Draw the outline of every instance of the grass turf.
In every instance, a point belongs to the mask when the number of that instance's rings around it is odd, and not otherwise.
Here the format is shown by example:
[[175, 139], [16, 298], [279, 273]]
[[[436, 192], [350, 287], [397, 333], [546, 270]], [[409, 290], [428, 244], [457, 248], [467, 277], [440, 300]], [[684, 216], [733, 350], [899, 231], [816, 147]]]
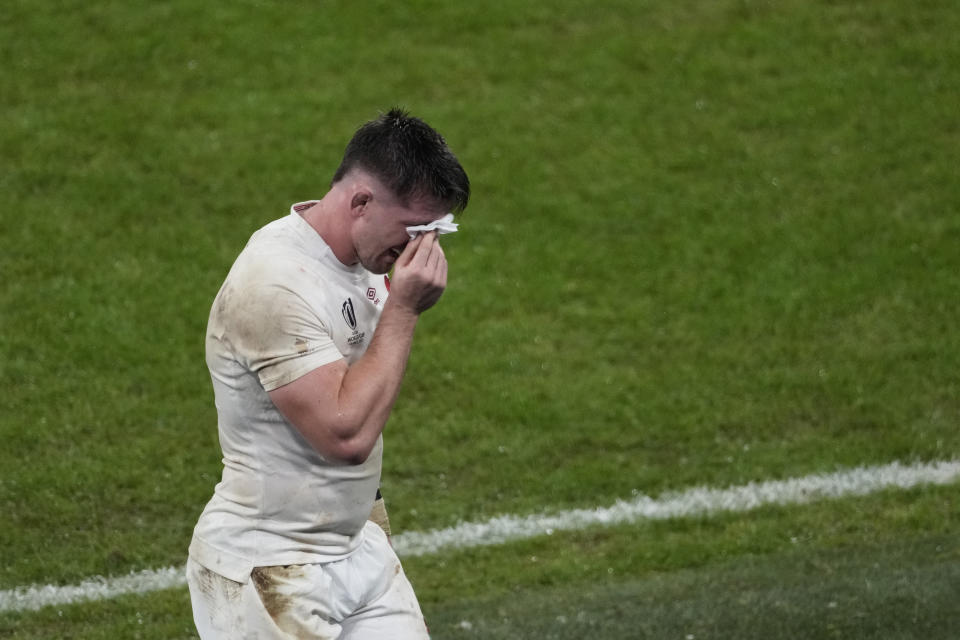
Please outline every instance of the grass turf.
[[[606, 638], [718, 637], [865, 638], [950, 638], [960, 627], [956, 608], [952, 604], [960, 574], [960, 548], [957, 537], [956, 487], [934, 487], [906, 492], [886, 492], [864, 498], [830, 501], [798, 508], [765, 508], [753, 513], [652, 523], [629, 527], [597, 528], [504, 545], [406, 560], [404, 565], [417, 588], [434, 638], [574, 638], [600, 634]], [[185, 588], [150, 594], [0, 616], [0, 632], [12, 638], [140, 638], [144, 640], [193, 637]]]
[[[78, 579], [182, 562], [192, 526], [219, 473], [215, 420], [202, 354], [202, 333], [209, 304], [230, 263], [251, 232], [295, 201], [320, 195], [352, 128], [392, 103], [404, 103], [443, 131], [471, 174], [476, 192], [460, 233], [445, 241], [452, 264], [451, 285], [442, 303], [423, 318], [402, 397], [389, 427], [384, 486], [397, 529], [422, 529], [500, 513], [603, 504], [632, 493], [798, 475], [850, 465], [956, 457], [958, 450], [958, 245], [957, 126], [953, 112], [960, 96], [958, 14], [947, 2], [725, 2], [551, 2], [509, 7], [421, 2], [361, 9], [345, 3], [240, 3], [208, 8], [186, 3], [6, 3], [0, 27], [0, 105], [6, 126], [0, 141], [0, 273], [0, 384], [0, 469], [0, 587]], [[894, 522], [889, 533], [918, 536]]]

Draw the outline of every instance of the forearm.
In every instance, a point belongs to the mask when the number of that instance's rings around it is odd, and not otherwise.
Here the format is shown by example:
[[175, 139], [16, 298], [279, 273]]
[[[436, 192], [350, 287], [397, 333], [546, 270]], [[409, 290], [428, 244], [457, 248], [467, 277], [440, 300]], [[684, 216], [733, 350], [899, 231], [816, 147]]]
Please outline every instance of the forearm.
[[446, 283], [446, 262], [434, 236], [430, 235], [426, 240], [412, 240], [396, 264], [393, 290], [387, 300], [370, 344], [362, 357], [349, 366], [343, 359], [317, 368], [292, 382], [269, 392], [271, 400], [290, 423], [294, 425], [312, 446], [324, 456], [350, 464], [359, 464], [365, 461], [375, 446], [397, 397], [405, 371], [419, 314], [433, 305], [439, 298]]
[[368, 455], [374, 446], [387, 421], [399, 392], [409, 356], [418, 315], [390, 302], [388, 298], [377, 328], [366, 352], [360, 359], [348, 368], [342, 380], [337, 399], [337, 419], [333, 433], [349, 449]]

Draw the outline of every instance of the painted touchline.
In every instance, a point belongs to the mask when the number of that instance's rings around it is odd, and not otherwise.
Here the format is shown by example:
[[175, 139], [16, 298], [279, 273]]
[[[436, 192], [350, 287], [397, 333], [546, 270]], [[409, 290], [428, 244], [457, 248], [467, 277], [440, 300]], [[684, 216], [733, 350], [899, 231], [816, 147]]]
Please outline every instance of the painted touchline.
[[[864, 495], [890, 488], [907, 489], [923, 485], [952, 483], [960, 477], [960, 460], [905, 465], [897, 462], [881, 466], [867, 467], [790, 479], [750, 483], [725, 489], [701, 487], [666, 493], [655, 499], [642, 495], [630, 500], [619, 500], [609, 507], [571, 510], [553, 513], [524, 516], [501, 516], [483, 522], [465, 523], [439, 530], [402, 533], [393, 538], [394, 547], [402, 558], [435, 553], [447, 549], [459, 549], [498, 544], [562, 531], [579, 530], [590, 526], [627, 524], [642, 521], [709, 515], [724, 512], [746, 512], [765, 505], [805, 504], [816, 500]], [[109, 599], [128, 594], [141, 594], [185, 585], [184, 568], [180, 566], [141, 571], [114, 578], [95, 577], [69, 586], [37, 585], [0, 591], [0, 612], [34, 610], [48, 606]]]

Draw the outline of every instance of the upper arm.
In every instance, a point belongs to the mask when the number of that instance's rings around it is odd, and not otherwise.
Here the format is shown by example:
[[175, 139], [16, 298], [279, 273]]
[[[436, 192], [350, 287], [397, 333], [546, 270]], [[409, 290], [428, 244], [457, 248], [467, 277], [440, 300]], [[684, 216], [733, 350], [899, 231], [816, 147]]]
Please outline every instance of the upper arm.
[[276, 408], [322, 456], [343, 460], [342, 439], [336, 437], [342, 417], [338, 408], [339, 396], [348, 365], [328, 328], [329, 321], [314, 304], [299, 292], [310, 289], [300, 279], [300, 271], [280, 261], [267, 270], [254, 261], [226, 282], [215, 303], [210, 328], [228, 343], [234, 358], [256, 375]]
[[321, 455], [338, 460], [353, 461], [357, 457], [348, 439], [344, 438], [344, 424], [348, 419], [341, 410], [339, 395], [348, 366], [345, 360], [341, 359], [316, 368], [292, 381], [268, 392], [271, 400], [281, 413]]
[[316, 303], [300, 292], [309, 290], [304, 282], [304, 274], [295, 266], [279, 261], [266, 268], [258, 261], [250, 260], [229, 277], [215, 302], [211, 320], [211, 330], [228, 341], [235, 358], [244, 366], [256, 374], [265, 390], [269, 391], [287, 384], [319, 367], [341, 360], [343, 356], [335, 342], [326, 317]]

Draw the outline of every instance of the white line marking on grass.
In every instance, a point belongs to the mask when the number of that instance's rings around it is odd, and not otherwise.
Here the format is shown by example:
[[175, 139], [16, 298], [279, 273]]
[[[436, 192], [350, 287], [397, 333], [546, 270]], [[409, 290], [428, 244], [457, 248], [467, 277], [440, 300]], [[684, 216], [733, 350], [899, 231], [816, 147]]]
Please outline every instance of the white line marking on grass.
[[[574, 510], [526, 516], [500, 516], [484, 522], [464, 523], [445, 529], [399, 534], [392, 540], [399, 556], [410, 557], [431, 554], [444, 550], [493, 545], [563, 531], [579, 530], [592, 526], [627, 524], [643, 521], [710, 515], [725, 512], [745, 512], [767, 505], [797, 505], [827, 499], [865, 495], [889, 488], [907, 489], [924, 485], [950, 484], [960, 478], [960, 460], [905, 465], [898, 463], [776, 481], [756, 482], [725, 489], [702, 487], [666, 493], [655, 499], [643, 495], [631, 500], [620, 500], [610, 507]], [[127, 594], [139, 594], [182, 586], [186, 583], [183, 567], [170, 567], [162, 569], [142, 571], [115, 578], [96, 577], [71, 586], [32, 586], [0, 591], [0, 612], [34, 610], [53, 605], [66, 605], [83, 601], [104, 600]]]
[[9, 611], [35, 610], [52, 605], [67, 605], [80, 602], [106, 600], [123, 595], [147, 593], [187, 585], [183, 566], [179, 566], [131, 573], [125, 576], [110, 578], [96, 577], [83, 581], [77, 585], [61, 586], [52, 585], [21, 587], [10, 590], [0, 591], [0, 612]]
[[907, 466], [895, 462], [884, 466], [860, 468], [828, 474], [820, 474], [778, 481], [755, 482], [726, 489], [701, 487], [663, 494], [657, 499], [641, 496], [631, 500], [619, 500], [612, 506], [604, 508], [571, 510], [554, 514], [542, 514], [523, 517], [503, 516], [479, 523], [464, 523], [450, 528], [425, 532], [411, 532], [395, 536], [394, 545], [399, 555], [414, 556], [429, 554], [439, 550], [492, 545], [562, 531], [580, 530], [590, 526], [628, 524], [646, 520], [656, 520], [707, 515], [723, 512], [743, 512], [767, 505], [802, 504], [824, 499], [864, 495], [888, 488], [907, 489], [921, 485], [950, 483], [960, 477], [960, 460]]

